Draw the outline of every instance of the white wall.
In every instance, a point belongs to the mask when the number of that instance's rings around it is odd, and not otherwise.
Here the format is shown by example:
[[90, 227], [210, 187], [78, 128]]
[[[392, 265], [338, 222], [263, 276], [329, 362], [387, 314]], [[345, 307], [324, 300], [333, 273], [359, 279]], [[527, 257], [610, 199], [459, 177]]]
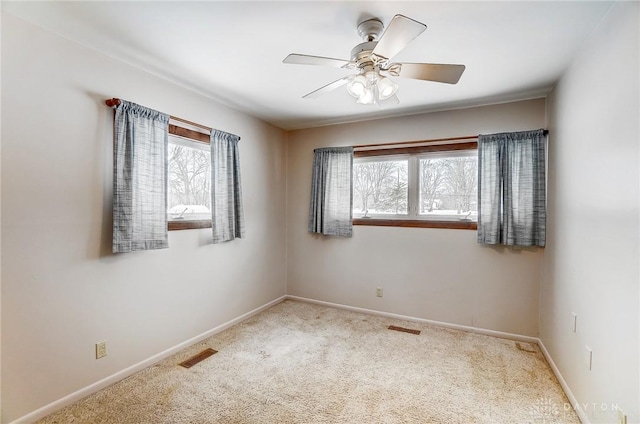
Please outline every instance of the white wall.
[[[539, 291], [538, 285], [541, 250], [536, 248], [520, 250], [482, 246], [476, 243], [476, 231], [465, 230], [355, 226], [353, 238], [325, 238], [307, 233], [307, 221], [313, 148], [413, 140], [535, 129], [545, 127], [545, 100], [537, 99], [519, 102], [294, 131], [289, 133], [287, 191], [288, 294], [342, 304], [434, 320], [537, 337]], [[374, 287], [384, 287], [384, 296], [377, 299]]]
[[[616, 4], [582, 49], [548, 99], [550, 140], [547, 247], [544, 252], [541, 291], [540, 336], [578, 401], [586, 405], [586, 413], [592, 423], [618, 422], [610, 407], [616, 404], [628, 415], [628, 423], [640, 423], [639, 279], [639, 114], [639, 3], [629, 2]], [[593, 366], [590, 372], [584, 364], [585, 344], [593, 350]], [[571, 332], [571, 311], [578, 315], [576, 333]]]
[[[285, 294], [285, 135], [281, 130], [41, 29], [3, 12], [2, 23], [2, 422], [9, 422], [88, 385], [146, 359]], [[240, 135], [240, 149], [247, 232], [247, 238], [222, 245], [210, 245], [210, 229], [170, 232], [170, 249], [114, 255], [110, 253], [111, 221], [112, 111], [104, 105], [105, 98], [119, 97], [181, 117]], [[108, 342], [108, 357], [96, 361], [93, 344], [103, 340]]]

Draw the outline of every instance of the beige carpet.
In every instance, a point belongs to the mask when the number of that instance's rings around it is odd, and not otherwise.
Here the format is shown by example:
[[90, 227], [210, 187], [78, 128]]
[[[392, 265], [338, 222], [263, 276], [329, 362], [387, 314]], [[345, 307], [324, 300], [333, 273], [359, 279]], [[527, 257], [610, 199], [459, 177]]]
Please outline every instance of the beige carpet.
[[[552, 372], [536, 345], [346, 311], [287, 300], [232, 328], [210, 338], [55, 413], [39, 423], [409, 423], [520, 423], [580, 423], [573, 410], [565, 408], [567, 400]], [[176, 365], [210, 346], [219, 352], [189, 369]], [[421, 335], [416, 335], [388, 330], [389, 324], [421, 330]]]

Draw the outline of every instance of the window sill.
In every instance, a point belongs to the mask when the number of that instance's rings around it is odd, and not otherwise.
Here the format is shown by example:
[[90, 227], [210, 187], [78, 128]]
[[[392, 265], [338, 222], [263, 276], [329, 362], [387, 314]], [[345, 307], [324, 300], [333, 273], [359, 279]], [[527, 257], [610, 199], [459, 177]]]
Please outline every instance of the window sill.
[[477, 222], [471, 221], [445, 221], [423, 220], [411, 220], [389, 219], [361, 218], [355, 218], [352, 220], [353, 225], [372, 226], [408, 227], [419, 228], [429, 228], [452, 229], [477, 230]]
[[196, 229], [211, 228], [212, 226], [211, 220], [191, 220], [187, 221], [168, 221], [168, 231], [181, 230]]

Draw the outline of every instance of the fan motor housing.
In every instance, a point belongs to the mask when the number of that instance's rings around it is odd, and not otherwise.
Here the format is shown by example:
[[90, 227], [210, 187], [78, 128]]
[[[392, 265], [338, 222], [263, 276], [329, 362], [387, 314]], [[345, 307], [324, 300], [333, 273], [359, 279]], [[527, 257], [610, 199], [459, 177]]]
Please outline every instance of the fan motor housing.
[[351, 54], [351, 60], [355, 61], [358, 59], [358, 55], [363, 52], [367, 52], [369, 53], [376, 47], [377, 43], [376, 41], [372, 41], [370, 42], [366, 42], [359, 44], [352, 49]]
[[376, 18], [372, 18], [374, 19], [369, 19], [362, 22], [357, 26], [358, 33], [364, 41], [368, 41], [368, 42], [377, 40], [381, 35], [383, 31], [384, 27], [382, 21]]
[[371, 53], [377, 44], [377, 41], [370, 41], [359, 44], [352, 49], [351, 54], [351, 60], [355, 62], [360, 69], [367, 64], [365, 63], [370, 61], [372, 66], [373, 64], [371, 57]]

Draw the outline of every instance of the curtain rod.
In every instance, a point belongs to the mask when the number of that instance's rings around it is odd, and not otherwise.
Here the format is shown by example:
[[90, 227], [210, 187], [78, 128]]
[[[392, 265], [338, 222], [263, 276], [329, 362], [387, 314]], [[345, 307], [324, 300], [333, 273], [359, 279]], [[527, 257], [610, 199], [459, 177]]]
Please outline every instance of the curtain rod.
[[[170, 116], [171, 120], [177, 121], [196, 127], [203, 129], [211, 133], [213, 129], [209, 127], [200, 124], [174, 116]], [[110, 107], [114, 107], [118, 106], [122, 101], [118, 98], [112, 98], [105, 101], [106, 105]], [[238, 140], [242, 139], [238, 135]]]
[[[429, 143], [449, 141], [470, 140], [479, 138], [476, 134], [475, 136], [467, 136], [444, 138], [432, 139], [412, 141], [398, 142], [383, 143], [373, 144], [367, 144], [357, 145], [351, 146], [355, 149], [362, 148], [367, 148], [397, 145], [420, 144]], [[543, 135], [548, 135], [548, 130], [543, 130]]]

